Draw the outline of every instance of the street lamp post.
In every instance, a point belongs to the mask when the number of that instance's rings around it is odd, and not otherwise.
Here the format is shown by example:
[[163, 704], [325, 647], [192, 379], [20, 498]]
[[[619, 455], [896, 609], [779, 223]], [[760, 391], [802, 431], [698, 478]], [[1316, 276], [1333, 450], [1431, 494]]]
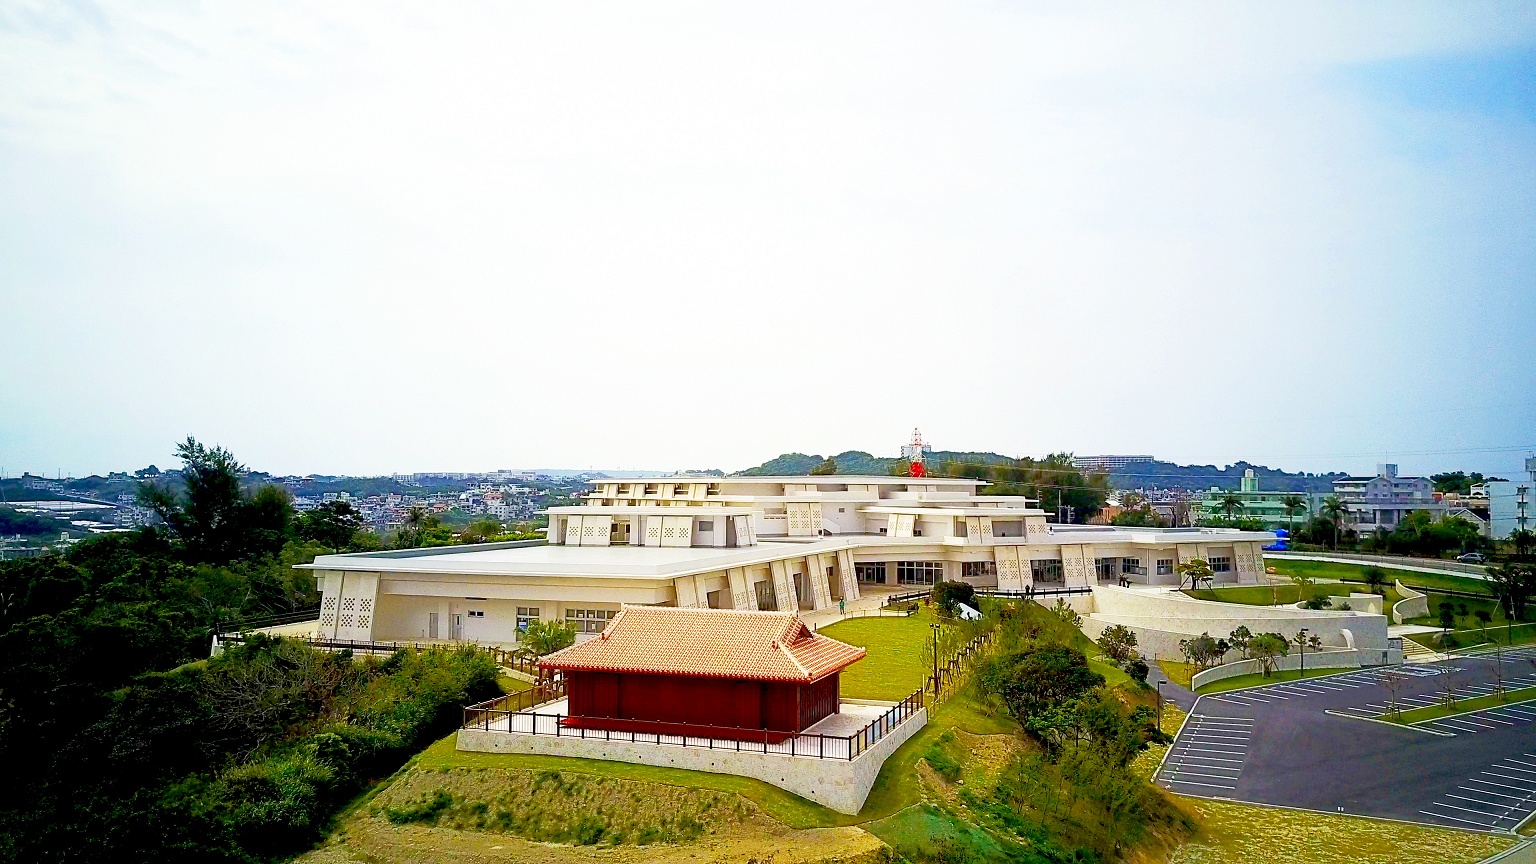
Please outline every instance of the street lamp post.
[[1160, 679], [1157, 683], [1157, 710], [1158, 728], [1160, 732], [1162, 728], [1162, 709], [1163, 699], [1161, 694], [1162, 686], [1166, 682]]
[[1308, 632], [1308, 628], [1302, 628], [1298, 631], [1297, 642], [1300, 649], [1300, 676], [1304, 678], [1305, 666], [1305, 658], [1306, 636]]
[[931, 625], [933, 640], [933, 679], [934, 697], [936, 701], [939, 694], [938, 649], [938, 641], [940, 626], [938, 623], [932, 623]]

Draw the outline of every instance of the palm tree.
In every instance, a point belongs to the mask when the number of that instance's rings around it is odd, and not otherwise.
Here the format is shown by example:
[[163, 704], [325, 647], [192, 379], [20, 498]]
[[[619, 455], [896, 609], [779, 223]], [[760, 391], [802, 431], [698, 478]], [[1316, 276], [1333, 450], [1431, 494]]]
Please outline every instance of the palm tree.
[[1336, 551], [1343, 518], [1348, 514], [1348, 508], [1335, 496], [1330, 496], [1323, 502], [1320, 512], [1333, 526], [1333, 547]]
[[1221, 499], [1219, 506], [1225, 513], [1228, 519], [1232, 518], [1235, 512], [1243, 509], [1243, 501], [1239, 496], [1232, 492], [1226, 492]]
[[1285, 496], [1282, 500], [1282, 504], [1288, 517], [1288, 521], [1291, 531], [1291, 538], [1294, 542], [1295, 537], [1296, 513], [1305, 510], [1307, 507], [1306, 501], [1300, 496], [1294, 494]]

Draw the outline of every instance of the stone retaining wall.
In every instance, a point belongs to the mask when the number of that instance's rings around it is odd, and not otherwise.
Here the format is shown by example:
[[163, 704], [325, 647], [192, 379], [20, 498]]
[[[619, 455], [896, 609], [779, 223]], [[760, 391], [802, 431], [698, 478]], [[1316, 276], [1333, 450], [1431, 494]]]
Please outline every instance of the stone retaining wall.
[[841, 813], [858, 814], [886, 758], [926, 724], [927, 709], [923, 707], [853, 760], [787, 756], [779, 754], [672, 745], [607, 741], [594, 738], [562, 737], [461, 728], [457, 735], [457, 750], [498, 753], [521, 753], [607, 760], [743, 776], [761, 780]]

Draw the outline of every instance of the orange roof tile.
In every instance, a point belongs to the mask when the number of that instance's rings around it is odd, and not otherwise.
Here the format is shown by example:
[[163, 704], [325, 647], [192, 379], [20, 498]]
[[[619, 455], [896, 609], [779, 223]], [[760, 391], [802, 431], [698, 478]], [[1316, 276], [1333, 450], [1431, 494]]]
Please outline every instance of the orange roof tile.
[[812, 632], [794, 613], [625, 605], [599, 636], [546, 656], [539, 661], [540, 668], [730, 678], [751, 680], [812, 682], [840, 670], [865, 657], [865, 650]]

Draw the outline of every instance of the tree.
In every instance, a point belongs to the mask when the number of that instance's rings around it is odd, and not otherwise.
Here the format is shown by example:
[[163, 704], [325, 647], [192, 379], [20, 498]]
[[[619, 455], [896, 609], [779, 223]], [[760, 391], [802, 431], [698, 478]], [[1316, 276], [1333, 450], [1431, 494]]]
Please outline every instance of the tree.
[[1265, 633], [1254, 637], [1249, 645], [1249, 654], [1259, 663], [1263, 677], [1269, 677], [1275, 669], [1277, 658], [1287, 656], [1289, 649], [1289, 643], [1282, 635], [1273, 633]]
[[1441, 602], [1438, 607], [1438, 617], [1439, 623], [1447, 636], [1455, 625], [1455, 613], [1452, 604], [1448, 602]]
[[1236, 494], [1229, 491], [1224, 494], [1220, 500], [1219, 505], [1220, 509], [1224, 512], [1228, 519], [1233, 518], [1237, 512], [1243, 510], [1243, 500]]
[[1494, 646], [1494, 655], [1490, 661], [1490, 669], [1495, 697], [1502, 701], [1504, 695], [1504, 648], [1495, 641]]
[[834, 458], [829, 456], [817, 465], [811, 468], [809, 473], [814, 476], [835, 475], [837, 472], [837, 464]]
[[1305, 669], [1305, 651], [1311, 644], [1306, 628], [1302, 628], [1292, 640], [1297, 646], [1300, 652], [1299, 657], [1300, 669], [1304, 675]]
[[483, 543], [488, 542], [503, 533], [504, 529], [500, 521], [490, 517], [482, 517], [471, 522], [458, 536], [461, 543]]
[[1001, 700], [1008, 712], [1022, 723], [1027, 723], [1031, 717], [1067, 702], [1104, 683], [1104, 678], [1088, 668], [1086, 656], [1081, 652], [1065, 646], [1045, 645], [998, 658], [987, 665], [980, 678], [983, 689]]
[[1406, 683], [1408, 676], [1398, 667], [1388, 667], [1381, 670], [1377, 676], [1377, 681], [1389, 692], [1389, 708], [1394, 717], [1400, 716], [1400, 711], [1398, 697], [1399, 692]]
[[1461, 672], [1460, 668], [1454, 665], [1447, 659], [1437, 666], [1436, 680], [1442, 691], [1444, 704], [1453, 708], [1457, 703], [1456, 676]]
[[274, 486], [264, 486], [253, 496], [247, 496], [242, 484], [249, 470], [227, 450], [218, 446], [209, 448], [190, 436], [176, 448], [176, 456], [183, 461], [181, 494], [146, 481], [138, 486], [138, 499], [157, 514], [171, 538], [180, 545], [188, 560], [195, 563], [224, 564], [239, 558], [276, 554], [289, 537], [293, 514], [286, 491]]
[[1287, 515], [1288, 525], [1292, 530], [1293, 540], [1295, 532], [1296, 514], [1307, 509], [1307, 503], [1303, 497], [1296, 495], [1288, 495], [1283, 498], [1281, 503], [1284, 508]]
[[1372, 593], [1384, 594], [1384, 587], [1386, 579], [1385, 572], [1379, 567], [1371, 565], [1362, 568], [1361, 574], [1369, 589]]
[[1321, 508], [1321, 514], [1332, 527], [1333, 541], [1333, 548], [1337, 549], [1341, 526], [1348, 513], [1348, 508], [1335, 496], [1330, 496], [1325, 499]]
[[931, 599], [937, 609], [945, 616], [952, 617], [957, 614], [959, 604], [964, 604], [976, 609], [975, 588], [968, 583], [942, 580], [935, 583], [931, 591]]
[[1222, 654], [1221, 643], [1206, 632], [1197, 637], [1179, 641], [1178, 645], [1181, 652], [1189, 663], [1198, 667], [1202, 670], [1216, 664]]
[[1211, 582], [1214, 578], [1208, 562], [1202, 558], [1194, 558], [1186, 562], [1177, 565], [1176, 569], [1181, 575], [1181, 586], [1186, 579], [1190, 582], [1191, 588], [1198, 589], [1201, 582]]
[[1536, 566], [1522, 563], [1507, 563], [1488, 568], [1488, 578], [1493, 584], [1506, 618], [1518, 621], [1525, 618], [1525, 608], [1530, 597], [1536, 590]]
[[301, 537], [318, 542], [335, 550], [350, 546], [354, 536], [363, 524], [362, 516], [345, 500], [325, 501], [313, 509], [301, 515], [298, 520], [298, 532]]
[[1241, 652], [1243, 659], [1249, 659], [1249, 653], [1253, 635], [1247, 625], [1241, 625], [1229, 634], [1228, 641], [1232, 648]]
[[1135, 650], [1137, 643], [1137, 638], [1134, 632], [1127, 627], [1118, 624], [1107, 627], [1101, 634], [1097, 642], [1103, 654], [1118, 665], [1123, 665], [1138, 655]]
[[574, 644], [576, 631], [562, 622], [533, 620], [529, 623], [520, 640], [522, 649], [538, 656], [543, 656]]
[[453, 541], [451, 530], [445, 526], [440, 518], [419, 505], [410, 508], [400, 529], [395, 533], [394, 544], [396, 548], [414, 548], [432, 546], [450, 545]]
[[1491, 623], [1492, 617], [1492, 613], [1485, 609], [1476, 609], [1474, 614], [1476, 618], [1482, 626], [1481, 629], [1486, 630]]

